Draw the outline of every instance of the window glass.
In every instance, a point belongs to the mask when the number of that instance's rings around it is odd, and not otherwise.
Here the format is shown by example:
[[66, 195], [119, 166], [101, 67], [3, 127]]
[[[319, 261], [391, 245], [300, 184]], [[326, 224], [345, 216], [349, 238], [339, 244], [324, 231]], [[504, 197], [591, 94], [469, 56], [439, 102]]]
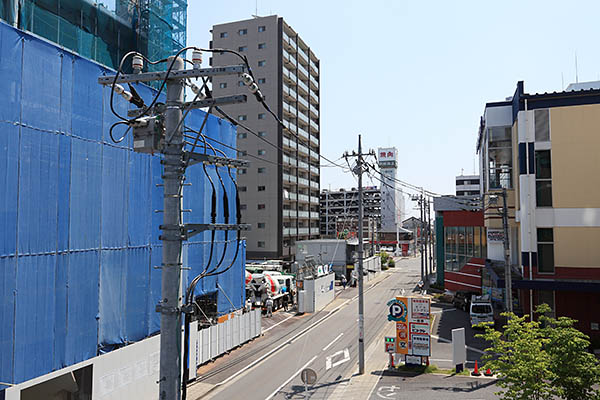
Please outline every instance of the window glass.
[[541, 207], [552, 207], [552, 181], [536, 181], [536, 206]]
[[258, 49], [265, 49], [266, 47], [266, 43], [259, 43], [258, 45]]
[[264, 229], [265, 227], [265, 223], [263, 222], [258, 222], [257, 225], [259, 229]]
[[481, 249], [481, 236], [480, 238], [481, 232], [481, 228], [479, 227], [474, 227], [474, 248], [473, 253], [474, 257], [481, 258], [482, 258]]
[[534, 111], [535, 131], [535, 141], [550, 141], [549, 134], [549, 109], [540, 109]]
[[247, 115], [238, 115], [238, 120], [241, 121], [246, 121], [247, 119]]
[[264, 113], [260, 113], [259, 112], [258, 117], [259, 120], [264, 119], [265, 115]]
[[486, 257], [487, 259], [487, 233], [485, 228], [481, 228], [481, 257], [485, 259]]
[[258, 26], [258, 32], [265, 32], [266, 30], [266, 26]]
[[262, 248], [266, 247], [265, 246], [265, 242], [263, 241], [258, 241], [257, 243], [257, 247]]
[[238, 32], [239, 35], [242, 36], [246, 35], [247, 33], [247, 29], [240, 29]]
[[238, 81], [238, 86], [241, 87], [245, 86], [243, 81]]
[[537, 179], [551, 179], [551, 167], [550, 150], [535, 151], [536, 169], [535, 174]]
[[258, 186], [258, 191], [265, 191], [266, 189], [266, 187], [264, 186]]
[[538, 252], [537, 256], [538, 262], [538, 272], [543, 273], [554, 273], [554, 263], [553, 240], [553, 228], [538, 228], [537, 231], [538, 243], [537, 248]]
[[227, 83], [220, 83], [219, 86], [221, 89], [227, 88]]
[[258, 61], [258, 67], [264, 67], [266, 64], [266, 60], [262, 60]]
[[247, 50], [247, 46], [240, 46], [239, 48], [238, 46], [238, 51], [241, 52], [243, 52]]
[[247, 191], [247, 187], [245, 186], [239, 186], [238, 189], [240, 192], [245, 192]]
[[228, 33], [226, 32], [221, 32], [220, 34], [220, 38], [226, 38], [228, 37]]
[[264, 137], [266, 136], [266, 132], [262, 131], [259, 131], [258, 134], [259, 137]]
[[264, 173], [266, 171], [266, 167], [258, 167], [258, 173]]
[[266, 78], [259, 78], [258, 80], [258, 84], [265, 84], [266, 82]]
[[241, 132], [239, 133], [238, 134], [238, 138], [241, 139], [247, 138], [247, 133], [245, 132]]
[[511, 127], [493, 127], [488, 130], [489, 145], [488, 146], [488, 157], [489, 185], [490, 189], [507, 188], [512, 188], [512, 156]]
[[452, 227], [445, 227], [446, 241], [446, 253], [452, 253], [453, 251], [453, 242], [452, 231]]
[[553, 229], [551, 228], [538, 228], [537, 231], [537, 238], [538, 242], [553, 242]]
[[260, 155], [265, 155], [266, 151], [263, 149], [259, 149], [257, 152], [257, 153], [260, 157]]
[[465, 227], [458, 227], [458, 249], [457, 253], [461, 254], [465, 254], [466, 236], [466, 231]]
[[474, 237], [474, 231], [473, 227], [466, 227], [466, 234], [467, 244], [466, 255], [470, 257], [473, 257], [473, 246], [474, 240], [473, 235]]
[[259, 210], [267, 208], [266, 207], [266, 205], [264, 204], [258, 204], [257, 207]]

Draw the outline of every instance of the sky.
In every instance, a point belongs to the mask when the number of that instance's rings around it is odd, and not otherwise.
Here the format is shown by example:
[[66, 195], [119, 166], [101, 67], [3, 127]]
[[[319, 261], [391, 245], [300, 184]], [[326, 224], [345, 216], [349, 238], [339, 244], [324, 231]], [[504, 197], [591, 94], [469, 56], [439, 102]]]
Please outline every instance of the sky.
[[[503, 100], [514, 93], [518, 81], [523, 79], [526, 93], [559, 91], [578, 78], [579, 82], [600, 80], [600, 1], [594, 1], [406, 1], [396, 0], [346, 1], [230, 0], [208, 1], [188, 0], [188, 45], [209, 46], [211, 25], [251, 18], [257, 7], [259, 16], [280, 15], [298, 33], [320, 59], [321, 109], [321, 154], [335, 161], [346, 151], [357, 150], [358, 133], [362, 134], [364, 149], [395, 146], [399, 152], [398, 178], [436, 193], [454, 194], [456, 175], [473, 173], [475, 168], [477, 128], [486, 102]], [[352, 174], [337, 168], [321, 168], [321, 189], [357, 186]], [[372, 185], [367, 177], [363, 185]]]

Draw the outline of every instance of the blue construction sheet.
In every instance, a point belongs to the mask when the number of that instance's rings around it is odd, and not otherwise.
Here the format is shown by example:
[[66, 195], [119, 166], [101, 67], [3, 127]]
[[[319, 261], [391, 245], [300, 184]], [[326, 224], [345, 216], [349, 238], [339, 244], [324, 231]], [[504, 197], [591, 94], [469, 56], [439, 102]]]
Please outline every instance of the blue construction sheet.
[[[0, 22], [0, 188], [0, 317], [0, 382], [19, 383], [140, 340], [159, 331], [160, 320], [155, 308], [161, 293], [161, 271], [162, 245], [159, 239], [163, 202], [160, 156], [134, 153], [131, 149], [131, 135], [116, 145], [109, 137], [108, 129], [117, 119], [110, 110], [110, 89], [97, 84], [98, 76], [111, 72], [99, 65]], [[218, 292], [218, 311], [222, 314], [241, 307], [244, 302], [245, 243], [241, 242], [236, 260], [227, 272], [201, 281], [195, 294]], [[200, 164], [188, 168], [184, 197], [184, 221], [190, 223], [210, 223], [210, 196], [213, 191]], [[206, 232], [193, 237], [184, 244], [184, 261], [183, 286], [207, 267], [211, 234]], [[205, 135], [228, 145], [210, 144], [233, 158], [237, 131], [232, 125], [211, 115], [204, 131]], [[236, 222], [234, 185], [226, 168], [219, 168], [225, 188], [221, 186], [214, 167], [206, 167], [214, 182], [218, 200], [218, 222], [223, 222], [223, 192], [229, 195], [230, 224]], [[220, 271], [231, 265], [237, 244], [235, 232], [216, 232], [210, 268], [215, 268], [227, 241], [227, 248]], [[198, 130], [205, 114], [194, 109], [185, 121], [187, 126]], [[116, 95], [113, 108], [123, 116], [131, 106]], [[148, 104], [156, 92], [143, 85], [135, 87]]]

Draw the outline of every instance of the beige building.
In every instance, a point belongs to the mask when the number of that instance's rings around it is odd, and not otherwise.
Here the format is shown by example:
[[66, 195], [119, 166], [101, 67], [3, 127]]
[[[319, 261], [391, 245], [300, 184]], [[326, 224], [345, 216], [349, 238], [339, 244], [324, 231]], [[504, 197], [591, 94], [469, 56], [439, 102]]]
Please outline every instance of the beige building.
[[478, 143], [485, 205], [485, 226], [487, 231], [489, 264], [503, 260], [502, 239], [502, 222], [498, 211], [501, 201], [494, 205], [489, 197], [499, 194], [504, 187], [508, 190], [508, 208], [510, 220], [510, 257], [517, 273], [513, 283], [514, 296], [518, 301], [517, 307], [528, 315], [536, 304], [549, 303], [557, 316], [565, 315], [579, 320], [578, 328], [596, 340], [600, 340], [600, 238], [600, 156], [600, 82], [585, 89], [573, 85], [560, 93], [528, 94], [524, 92], [523, 82], [519, 82], [511, 100], [487, 104], [482, 120]]
[[[212, 47], [236, 50], [247, 56], [253, 72], [269, 106], [284, 123], [284, 128], [257, 102], [250, 96], [248, 103], [223, 107], [228, 114], [257, 133], [258, 137], [238, 126], [237, 144], [241, 159], [247, 159], [252, 163], [248, 169], [239, 170], [238, 180], [244, 222], [252, 224], [252, 230], [247, 233], [247, 259], [279, 258], [292, 259], [296, 240], [319, 238], [319, 195], [320, 181], [319, 156], [320, 152], [319, 75], [319, 60], [310, 48], [282, 18], [275, 15], [216, 25], [212, 29]], [[212, 84], [215, 96], [239, 94], [243, 84], [237, 76], [215, 77]], [[211, 60], [211, 66], [239, 64], [239, 58], [231, 54], [214, 54]]]

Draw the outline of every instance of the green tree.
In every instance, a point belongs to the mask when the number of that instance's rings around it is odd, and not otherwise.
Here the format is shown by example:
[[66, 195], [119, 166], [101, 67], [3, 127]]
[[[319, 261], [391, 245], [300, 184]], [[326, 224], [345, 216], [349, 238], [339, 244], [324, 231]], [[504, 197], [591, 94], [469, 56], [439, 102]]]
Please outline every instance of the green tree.
[[551, 310], [547, 304], [541, 304], [536, 311], [539, 315], [543, 336], [549, 339], [545, 349], [550, 358], [553, 375], [551, 385], [555, 387], [560, 397], [569, 400], [590, 399], [600, 395], [600, 391], [594, 388], [594, 385], [600, 383], [600, 366], [594, 355], [587, 351], [590, 345], [589, 337], [573, 327], [576, 321], [567, 317], [554, 318], [549, 315]]
[[380, 252], [381, 263], [382, 265], [387, 264], [389, 257], [389, 256], [385, 251], [381, 251], [383, 252]]
[[600, 382], [600, 368], [594, 356], [587, 352], [590, 338], [573, 328], [575, 321], [566, 317], [555, 319], [547, 315], [551, 309], [545, 304], [536, 309], [538, 320], [529, 321], [528, 316], [518, 317], [511, 313], [504, 313], [508, 320], [503, 332], [497, 331], [489, 324], [484, 326], [485, 332], [477, 335], [491, 343], [483, 358], [485, 362], [484, 368], [491, 368], [499, 377], [498, 385], [506, 391], [497, 393], [504, 399], [517, 400], [531, 399], [536, 400], [552, 399], [556, 396], [566, 399], [590, 399], [600, 395], [598, 390], [592, 387]]

